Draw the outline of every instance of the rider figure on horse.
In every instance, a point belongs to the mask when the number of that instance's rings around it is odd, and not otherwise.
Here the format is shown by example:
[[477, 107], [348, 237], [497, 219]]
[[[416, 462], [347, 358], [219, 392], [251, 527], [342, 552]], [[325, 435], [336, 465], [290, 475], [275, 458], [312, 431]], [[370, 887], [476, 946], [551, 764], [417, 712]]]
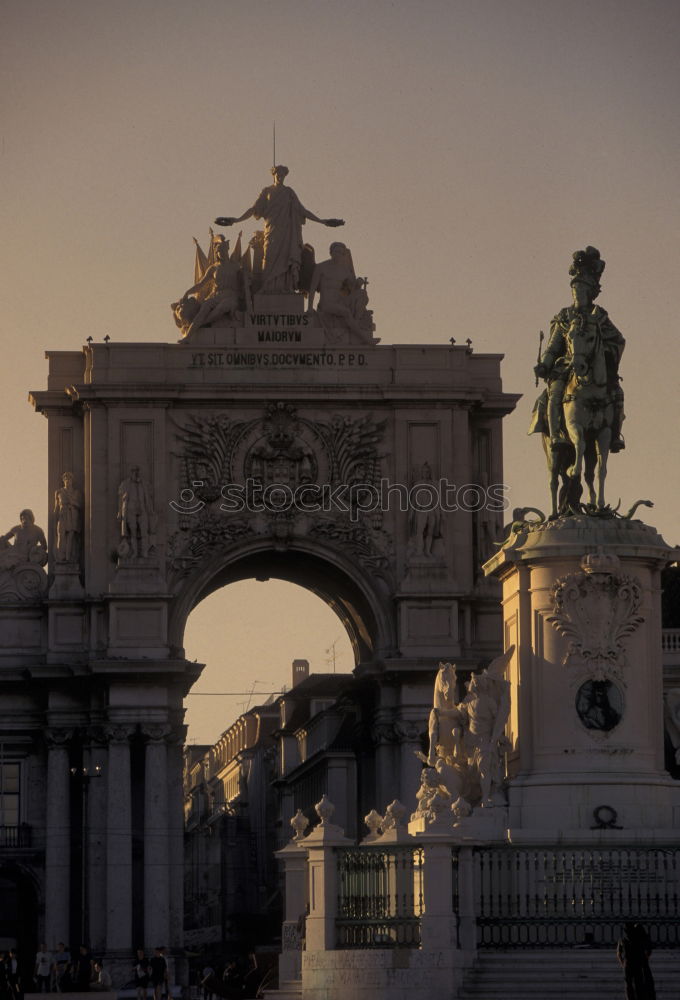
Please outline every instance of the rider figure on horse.
[[571, 362], [567, 346], [567, 334], [572, 328], [583, 329], [587, 326], [598, 328], [604, 346], [607, 374], [607, 384], [614, 411], [610, 452], [617, 453], [626, 447], [620, 430], [624, 417], [623, 397], [618, 370], [625, 343], [623, 336], [613, 324], [604, 309], [593, 304], [601, 289], [599, 280], [605, 267], [605, 262], [596, 248], [588, 245], [585, 250], [575, 251], [570, 269], [573, 305], [562, 309], [551, 321], [550, 336], [546, 350], [534, 370], [536, 377], [545, 379], [548, 385], [535, 404], [529, 433], [548, 433], [552, 450], [570, 443], [564, 427], [563, 408], [565, 390], [571, 375]]

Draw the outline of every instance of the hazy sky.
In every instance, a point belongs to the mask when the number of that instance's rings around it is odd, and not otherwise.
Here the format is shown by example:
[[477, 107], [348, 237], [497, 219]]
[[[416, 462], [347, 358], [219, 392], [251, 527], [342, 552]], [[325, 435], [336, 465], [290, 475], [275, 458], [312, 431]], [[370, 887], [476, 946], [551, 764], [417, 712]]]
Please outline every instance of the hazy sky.
[[[367, 274], [378, 335], [386, 342], [440, 343], [470, 337], [477, 351], [505, 352], [504, 387], [526, 395], [505, 425], [506, 474], [513, 505], [548, 503], [539, 438], [524, 435], [535, 393], [532, 373], [539, 331], [570, 298], [568, 268], [572, 251], [592, 242], [607, 261], [600, 300], [628, 341], [621, 365], [626, 396], [626, 451], [609, 462], [608, 498], [626, 507], [641, 496], [657, 502], [647, 519], [678, 544], [678, 254], [680, 171], [680, 3], [634, 0], [342, 0], [191, 0], [1, 0], [0, 76], [3, 246], [0, 273], [5, 347], [0, 375], [5, 478], [0, 503], [0, 530], [6, 531], [26, 504], [46, 523], [46, 424], [26, 404], [27, 391], [45, 385], [44, 349], [79, 350], [86, 337], [175, 342], [178, 336], [168, 306], [193, 282], [193, 235], [205, 242], [212, 218], [243, 213], [269, 179], [272, 119], [277, 122], [277, 160], [290, 166], [289, 183], [315, 214], [345, 217], [343, 235], [360, 274]], [[228, 588], [195, 611], [186, 634], [187, 656], [208, 660], [203, 689], [250, 691], [253, 679], [288, 681], [290, 658], [308, 655], [315, 670], [325, 669], [325, 650], [343, 628], [317, 598], [276, 585], [250, 583]], [[191, 699], [191, 737], [212, 739], [228, 724], [243, 698], [221, 699], [225, 716], [195, 715], [199, 697]], [[309, 223], [304, 236], [325, 256], [329, 232]], [[256, 586], [267, 596], [267, 621], [254, 611]], [[352, 668], [344, 637], [337, 666]]]

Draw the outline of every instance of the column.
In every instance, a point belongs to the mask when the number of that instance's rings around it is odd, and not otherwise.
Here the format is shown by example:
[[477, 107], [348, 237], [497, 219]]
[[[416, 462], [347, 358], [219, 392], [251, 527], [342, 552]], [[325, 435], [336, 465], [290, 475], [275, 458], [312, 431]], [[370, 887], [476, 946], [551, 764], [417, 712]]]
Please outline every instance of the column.
[[306, 952], [334, 951], [336, 947], [336, 921], [338, 902], [337, 857], [335, 847], [354, 846], [354, 842], [344, 836], [342, 828], [328, 822], [334, 808], [325, 795], [315, 808], [321, 817], [321, 823], [305, 838], [304, 843], [308, 853], [308, 886], [310, 910], [306, 922]]
[[[422, 719], [400, 719], [395, 724], [395, 728], [398, 735], [400, 747], [400, 776], [401, 786], [399, 790], [399, 799], [404, 802], [412, 802], [420, 785], [422, 766], [421, 760], [416, 756], [416, 752], [421, 750], [420, 733], [427, 728], [427, 721]], [[379, 802], [380, 807], [384, 809], [388, 803]]]
[[68, 746], [73, 730], [50, 728], [44, 733], [47, 745], [46, 846], [45, 922], [45, 937], [49, 948], [54, 948], [58, 941], [69, 941], [70, 895], [70, 779]]
[[170, 876], [169, 867], [170, 854], [168, 821], [169, 817], [169, 806], [167, 739], [171, 731], [168, 725], [147, 725], [142, 727], [142, 733], [147, 739], [145, 754], [144, 869], [144, 936], [147, 949], [161, 945], [168, 946], [170, 930], [169, 891]]
[[375, 750], [375, 801], [370, 805], [386, 804], [401, 795], [399, 772], [399, 738], [391, 712], [388, 717], [383, 709], [380, 713], [377, 721], [372, 726], [371, 735]]
[[107, 790], [106, 879], [106, 933], [107, 953], [130, 949], [132, 945], [131, 936], [132, 904], [132, 866], [130, 738], [134, 732], [134, 725], [119, 725], [107, 726], [108, 756], [106, 784]]
[[85, 761], [88, 771], [83, 777], [83, 783], [86, 788], [87, 817], [85, 827], [87, 848], [86, 853], [86, 883], [88, 927], [87, 939], [92, 950], [101, 955], [106, 949], [106, 909], [105, 904], [107, 799], [106, 776], [107, 772], [105, 735], [100, 728], [88, 730]]
[[425, 909], [421, 919], [421, 946], [424, 951], [445, 951], [448, 955], [456, 946], [456, 917], [453, 912], [453, 880], [451, 842], [448, 838], [439, 840], [420, 835], [424, 854], [422, 884]]
[[476, 949], [476, 920], [473, 848], [460, 846], [458, 854], [459, 945], [462, 950], [474, 953]]
[[182, 951], [184, 916], [184, 807], [183, 784], [183, 749], [187, 730], [185, 726], [180, 726], [173, 729], [168, 738], [168, 787], [169, 791], [168, 808], [169, 861], [169, 937], [167, 943], [171, 951], [177, 953], [175, 960], [175, 982], [187, 981], [179, 957]]

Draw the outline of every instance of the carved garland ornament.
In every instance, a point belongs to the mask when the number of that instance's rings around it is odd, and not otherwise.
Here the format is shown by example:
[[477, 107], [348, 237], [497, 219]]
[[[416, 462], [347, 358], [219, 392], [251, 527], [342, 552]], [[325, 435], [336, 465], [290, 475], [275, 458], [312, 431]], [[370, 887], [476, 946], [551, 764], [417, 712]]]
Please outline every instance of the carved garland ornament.
[[612, 679], [623, 680], [623, 669], [625, 665], [625, 641], [645, 620], [639, 612], [642, 600], [642, 588], [639, 579], [618, 573], [621, 564], [616, 556], [604, 554], [601, 547], [596, 554], [586, 555], [581, 561], [582, 571], [568, 575], [557, 581], [552, 590], [553, 612], [547, 619], [560, 634], [571, 640], [564, 661], [564, 665], [585, 666], [594, 681]]

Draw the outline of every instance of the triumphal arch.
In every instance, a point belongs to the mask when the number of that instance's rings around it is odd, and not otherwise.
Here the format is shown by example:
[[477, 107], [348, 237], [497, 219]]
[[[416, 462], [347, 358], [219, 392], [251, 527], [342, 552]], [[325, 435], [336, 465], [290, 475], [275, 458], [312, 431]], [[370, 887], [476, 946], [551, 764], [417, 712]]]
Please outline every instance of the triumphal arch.
[[[16, 851], [3, 854], [3, 876], [34, 901], [34, 915], [25, 912], [26, 932], [49, 942], [86, 940], [96, 951], [126, 961], [134, 945], [179, 947], [182, 937], [182, 790], [183, 700], [201, 670], [182, 641], [188, 614], [206, 595], [233, 581], [248, 577], [288, 579], [313, 590], [334, 608], [352, 640], [358, 678], [364, 680], [370, 709], [360, 726], [366, 761], [357, 808], [411, 795], [422, 766], [413, 751], [423, 747], [434, 672], [440, 659], [473, 669], [502, 649], [497, 585], [481, 575], [503, 519], [501, 421], [518, 399], [501, 388], [500, 355], [477, 353], [469, 343], [433, 342], [426, 329], [414, 329], [404, 343], [393, 344], [369, 308], [366, 278], [358, 275], [349, 247], [335, 240], [326, 259], [323, 226], [338, 228], [342, 220], [315, 217], [285, 182], [286, 168], [275, 168], [273, 181], [239, 219], [221, 217], [205, 251], [197, 244], [194, 282], [172, 307], [167, 342], [88, 342], [78, 351], [49, 351], [48, 387], [30, 395], [36, 410], [48, 418], [50, 513], [44, 536], [27, 511], [0, 544], [0, 652], [3, 758], [20, 772]], [[259, 226], [250, 240], [228, 241], [230, 224], [251, 219]], [[305, 221], [313, 222], [319, 254], [301, 238]]]

